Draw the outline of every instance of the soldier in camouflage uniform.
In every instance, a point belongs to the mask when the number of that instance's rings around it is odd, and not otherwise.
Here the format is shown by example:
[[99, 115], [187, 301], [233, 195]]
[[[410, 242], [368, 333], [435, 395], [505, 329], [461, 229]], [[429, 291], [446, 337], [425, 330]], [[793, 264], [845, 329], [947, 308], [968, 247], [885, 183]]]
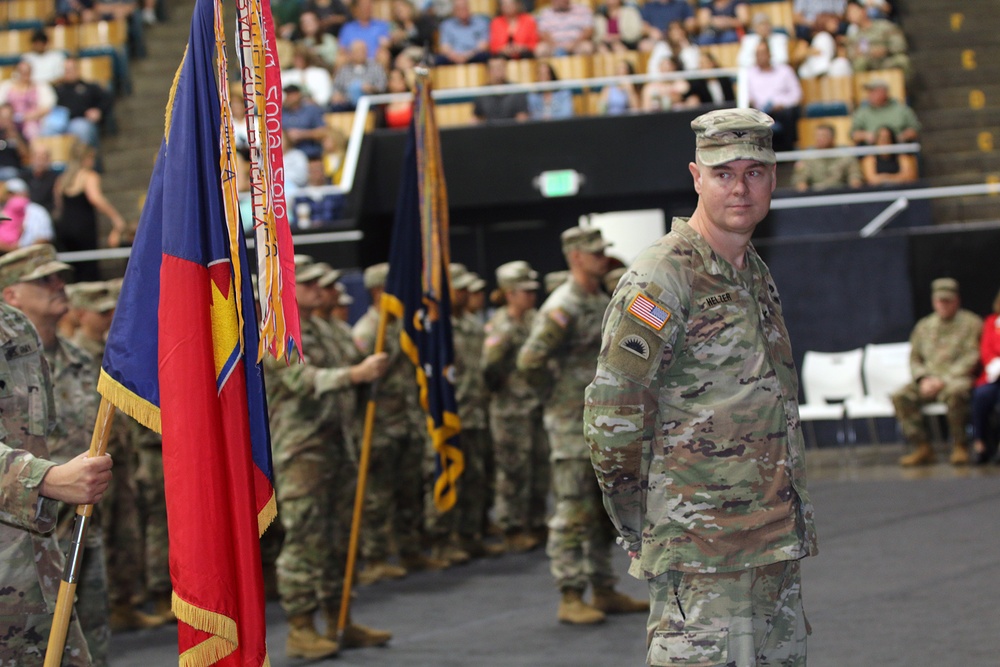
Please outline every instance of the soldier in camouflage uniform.
[[766, 665], [804, 666], [807, 629], [800, 599], [799, 559], [816, 552], [812, 507], [806, 489], [796, 370], [777, 292], [768, 270], [750, 243], [752, 232], [768, 211], [776, 176], [770, 117], [754, 109], [714, 111], [694, 119], [698, 161], [689, 165], [700, 200], [691, 219], [675, 218], [670, 232], [638, 256], [618, 286], [606, 316], [597, 375], [587, 390], [584, 429], [607, 510], [620, 534], [618, 541], [632, 556], [631, 575], [648, 580], [651, 604], [647, 636], [649, 665], [705, 664], [747, 667]]
[[[425, 415], [420, 406], [414, 366], [400, 348], [399, 338], [401, 324], [393, 318], [388, 322], [385, 334], [384, 349], [388, 356], [388, 367], [385, 376], [373, 387], [376, 413], [367, 478], [362, 553], [368, 564], [358, 575], [358, 583], [369, 584], [383, 579], [403, 577], [409, 571], [446, 568], [448, 562], [424, 556], [421, 543], [424, 487], [422, 463], [429, 438]], [[369, 290], [373, 304], [354, 326], [352, 331], [356, 345], [363, 353], [371, 353], [375, 347], [379, 315], [379, 304], [388, 272], [388, 264], [382, 263], [367, 268], [363, 275], [364, 286]], [[394, 542], [400, 557], [400, 566], [388, 562]]]
[[537, 313], [535, 307], [538, 274], [526, 262], [516, 261], [501, 265], [496, 272], [498, 287], [496, 302], [499, 307], [486, 326], [486, 336], [482, 349], [482, 367], [485, 381], [491, 392], [489, 413], [496, 467], [496, 522], [503, 531], [505, 550], [516, 553], [536, 548], [544, 531], [549, 487], [549, 445], [542, 421], [542, 399], [538, 392], [516, 368], [516, 356], [527, 338]]
[[903, 70], [905, 78], [909, 81], [913, 75], [905, 36], [900, 26], [886, 19], [873, 19], [860, 3], [849, 2], [846, 12], [846, 21], [857, 29], [848, 32], [846, 39], [847, 56], [854, 71], [859, 72], [897, 68]]
[[940, 277], [932, 282], [932, 305], [934, 312], [919, 321], [912, 332], [910, 365], [913, 380], [893, 395], [892, 399], [901, 430], [909, 443], [915, 446], [915, 451], [901, 458], [900, 465], [911, 466], [933, 463], [936, 457], [930, 444], [921, 409], [925, 404], [937, 401], [946, 403], [949, 433], [953, 443], [950, 460], [953, 465], [966, 465], [969, 461], [966, 433], [971, 393], [979, 360], [979, 340], [982, 329], [982, 319], [970, 311], [960, 308], [959, 287], [957, 280]]
[[[851, 156], [838, 156], [836, 157], [820, 157], [797, 161], [794, 166], [792, 183], [796, 190], [802, 192], [810, 190], [819, 191], [832, 188], [859, 188], [864, 183], [858, 158]], [[835, 131], [832, 125], [823, 123], [815, 128], [814, 139], [814, 148], [820, 150], [835, 148]]]
[[[322, 328], [311, 310], [321, 305], [323, 295], [318, 282], [330, 268], [301, 255], [296, 256], [296, 295], [300, 307], [303, 361], [287, 363], [269, 358], [265, 361], [277, 500], [285, 537], [277, 563], [278, 587], [281, 605], [288, 617], [290, 627], [286, 650], [289, 657], [316, 659], [337, 653], [336, 624], [342, 593], [351, 502], [356, 476], [356, 459], [343, 437], [343, 420], [352, 418], [333, 397], [338, 393], [352, 393], [355, 385], [375, 380], [385, 371], [386, 357], [382, 354], [371, 356], [356, 365], [342, 364], [338, 355], [323, 338]], [[391, 635], [351, 624], [345, 629], [344, 644], [348, 647], [388, 642]], [[318, 608], [325, 612], [327, 623], [326, 637], [318, 634], [312, 617]]]
[[547, 273], [543, 279], [543, 283], [546, 295], [551, 294], [557, 287], [566, 282], [569, 277], [569, 271], [563, 270]]
[[[63, 463], [89, 450], [100, 398], [96, 391], [99, 368], [91, 355], [57, 334], [58, 322], [70, 308], [65, 291], [65, 278], [71, 271], [70, 266], [57, 261], [54, 247], [44, 243], [13, 251], [0, 258], [0, 272], [3, 276], [3, 300], [25, 313], [40, 334], [45, 358], [49, 365], [55, 404], [56, 427], [47, 441], [52, 461]], [[103, 533], [101, 529], [102, 508], [95, 508], [95, 518], [88, 532], [77, 596], [76, 607], [94, 666], [108, 664], [111, 632]], [[61, 509], [57, 534], [64, 552], [71, 548], [75, 508], [65, 504]]]
[[[610, 299], [602, 289], [601, 280], [607, 269], [606, 244], [599, 229], [575, 227], [563, 232], [561, 239], [563, 252], [570, 269], [570, 278], [552, 292], [536, 316], [529, 335], [518, 354], [516, 366], [537, 389], [548, 389], [543, 418], [551, 449], [552, 485], [556, 503], [554, 514], [549, 522], [547, 552], [550, 558], [551, 570], [562, 595], [557, 617], [562, 623], [591, 624], [604, 621], [606, 613], [644, 611], [647, 605], [613, 590], [615, 579], [610, 566], [610, 546], [613, 540], [612, 527], [601, 508], [601, 497], [590, 464], [588, 450], [581, 431], [584, 391], [593, 376], [600, 345], [600, 323]], [[585, 603], [582, 598], [588, 584], [593, 586], [592, 604]], [[550, 365], [558, 369], [553, 383]]]

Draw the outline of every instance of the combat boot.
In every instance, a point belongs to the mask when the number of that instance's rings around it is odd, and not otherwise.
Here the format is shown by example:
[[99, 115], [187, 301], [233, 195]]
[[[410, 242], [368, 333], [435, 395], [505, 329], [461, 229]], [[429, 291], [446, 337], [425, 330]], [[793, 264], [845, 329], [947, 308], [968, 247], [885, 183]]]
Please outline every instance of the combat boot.
[[164, 619], [164, 623], [173, 623], [178, 620], [172, 609], [172, 597], [170, 592], [157, 594], [153, 601], [153, 614]]
[[384, 646], [392, 639], [392, 633], [388, 631], [371, 628], [363, 625], [357, 624], [348, 619], [348, 623], [345, 628], [342, 639], [344, 649]]
[[437, 558], [433, 556], [429, 557], [421, 553], [416, 553], [405, 556], [401, 556], [401, 560], [405, 568], [410, 571], [438, 571], [446, 569], [452, 564], [449, 561]]
[[606, 617], [603, 612], [587, 604], [583, 601], [581, 592], [573, 589], [566, 589], [562, 591], [562, 596], [557, 614], [559, 622], [570, 624], [585, 625], [595, 624], [604, 622]]
[[936, 456], [930, 444], [926, 443], [918, 443], [914, 452], [904, 456], [899, 459], [899, 465], [906, 467], [933, 464], [936, 460]]
[[368, 564], [357, 575], [358, 583], [362, 585], [369, 585], [382, 580], [391, 579], [398, 579], [404, 577], [408, 573], [406, 568], [383, 561], [374, 561]]
[[339, 645], [334, 641], [319, 634], [315, 628], [311, 614], [301, 614], [289, 617], [289, 633], [286, 645], [286, 655], [290, 658], [318, 659], [334, 655], [339, 652]]
[[448, 542], [435, 545], [432, 549], [431, 553], [431, 557], [438, 560], [446, 562], [451, 566], [464, 564], [468, 562], [471, 558], [470, 554], [453, 542]]
[[167, 619], [160, 616], [148, 614], [127, 603], [119, 603], [112, 606], [110, 611], [109, 622], [112, 632], [119, 632], [158, 627], [167, 623]]
[[509, 553], [524, 553], [532, 550], [538, 547], [540, 543], [536, 538], [527, 532], [519, 531], [512, 531], [505, 536], [505, 545]]
[[953, 445], [952, 451], [949, 460], [952, 466], [959, 466], [968, 465], [970, 461], [970, 457], [966, 443], [956, 441]]
[[593, 593], [592, 607], [606, 614], [649, 612], [649, 601], [636, 599], [608, 587], [595, 587]]

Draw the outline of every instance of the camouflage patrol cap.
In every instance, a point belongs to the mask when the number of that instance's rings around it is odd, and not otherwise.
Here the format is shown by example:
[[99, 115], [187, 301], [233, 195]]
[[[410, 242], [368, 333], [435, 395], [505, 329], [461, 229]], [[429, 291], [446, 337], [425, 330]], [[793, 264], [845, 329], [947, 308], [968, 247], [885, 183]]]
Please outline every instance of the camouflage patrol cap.
[[578, 250], [589, 253], [603, 252], [608, 247], [612, 244], [604, 240], [600, 229], [596, 227], [578, 227], [580, 226], [567, 229], [561, 233], [561, 239], [562, 249], [565, 254], [573, 250]]
[[40, 279], [56, 273], [69, 273], [73, 270], [70, 265], [58, 260], [55, 249], [51, 244], [36, 244], [15, 250], [0, 257], [0, 289], [18, 283]]
[[363, 284], [366, 289], [380, 288], [384, 287], [389, 270], [389, 264], [384, 262], [367, 267], [363, 274]]
[[510, 289], [533, 290], [537, 289], [540, 285], [537, 279], [539, 274], [525, 261], [512, 261], [499, 266], [496, 271], [496, 275], [498, 284], [501, 289]]
[[74, 283], [66, 286], [66, 293], [72, 307], [97, 313], [105, 313], [114, 309], [116, 305], [116, 296], [107, 282], [100, 281]]
[[470, 272], [470, 276], [472, 280], [468, 288], [470, 293], [475, 293], [483, 291], [486, 287], [486, 281], [481, 278], [478, 274], [474, 272]]
[[545, 275], [543, 279], [546, 293], [550, 293], [562, 284], [568, 280], [570, 275], [569, 271], [562, 270], [560, 271], [551, 272]]
[[937, 278], [931, 283], [932, 297], [939, 298], [953, 298], [959, 296], [959, 285], [958, 281], [952, 278]]
[[774, 122], [771, 117], [755, 109], [723, 109], [709, 112], [698, 117], [690, 123], [696, 135], [696, 154], [702, 164], [712, 167], [736, 160], [755, 160], [765, 164], [775, 164], [776, 160], [772, 144], [772, 126]]
[[312, 257], [305, 255], [295, 255], [294, 259], [295, 265], [295, 269], [296, 283], [303, 284], [319, 280], [327, 271], [330, 267], [323, 263], [316, 262]]
[[463, 264], [457, 263], [451, 263], [449, 267], [449, 272], [452, 290], [467, 290], [475, 279], [474, 274], [471, 274]]
[[888, 82], [884, 79], [878, 78], [874, 78], [869, 80], [864, 83], [863, 88], [867, 90], [878, 89], [883, 89], [888, 90], [889, 86]]
[[323, 262], [321, 265], [326, 269], [326, 273], [319, 278], [319, 286], [325, 288], [333, 286], [340, 278], [342, 274], [339, 270], [333, 268]]
[[341, 292], [338, 298], [337, 305], [346, 307], [352, 305], [354, 302], [354, 298], [349, 294], [345, 292]]

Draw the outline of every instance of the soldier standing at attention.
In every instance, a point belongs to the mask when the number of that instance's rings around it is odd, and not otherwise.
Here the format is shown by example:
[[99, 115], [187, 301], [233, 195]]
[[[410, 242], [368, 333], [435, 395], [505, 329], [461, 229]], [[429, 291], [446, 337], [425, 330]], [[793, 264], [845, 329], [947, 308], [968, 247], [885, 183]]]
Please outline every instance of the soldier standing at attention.
[[[64, 463], [88, 450], [97, 415], [100, 398], [96, 390], [99, 368], [91, 355], [58, 335], [58, 322], [70, 310], [64, 281], [72, 270], [70, 266], [57, 260], [55, 248], [46, 243], [15, 250], [0, 257], [0, 279], [3, 301], [23, 312], [35, 327], [42, 342], [42, 351], [50, 370], [55, 406], [56, 424], [48, 439], [48, 447], [53, 461]], [[94, 666], [108, 665], [111, 638], [107, 575], [101, 519], [102, 511], [98, 506], [88, 531], [77, 593], [76, 607]], [[71, 549], [75, 508], [65, 504], [60, 511], [57, 535], [64, 553]]]
[[915, 447], [914, 451], [902, 457], [899, 462], [902, 466], [914, 466], [933, 463], [936, 457], [930, 444], [921, 409], [927, 403], [941, 401], [947, 405], [948, 430], [953, 443], [950, 461], [953, 465], [965, 465], [970, 462], [966, 437], [966, 425], [969, 419], [971, 394], [979, 361], [979, 342], [983, 324], [980, 316], [961, 308], [958, 282], [951, 278], [937, 278], [931, 285], [933, 312], [920, 320], [910, 335], [911, 351], [910, 364], [913, 380], [892, 396], [896, 416], [906, 440]]
[[[42, 357], [39, 335], [24, 314], [4, 303], [0, 304], [0, 384], [4, 390], [0, 395], [0, 538], [4, 556], [0, 563], [0, 638], [0, 664], [40, 667], [43, 663], [63, 566], [62, 554], [56, 539], [49, 534], [55, 529], [58, 509], [63, 503], [70, 505], [98, 503], [109, 484], [111, 477], [111, 457], [87, 458], [84, 452], [59, 466], [50, 460], [46, 440], [56, 410], [47, 366]], [[78, 618], [75, 613], [69, 626], [62, 664], [71, 667], [85, 667], [92, 664]], [[67, 266], [57, 262], [53, 275]]]
[[[355, 365], [340, 364], [339, 356], [322, 337], [322, 332], [311, 312], [322, 304], [323, 294], [319, 282], [330, 269], [304, 256], [296, 255], [296, 297], [301, 311], [302, 363], [281, 361], [268, 357], [265, 361], [277, 500], [285, 537], [277, 563], [277, 582], [281, 605], [289, 620], [290, 629], [286, 647], [287, 657], [317, 659], [335, 654], [340, 647], [335, 640], [345, 567], [350, 504], [356, 477], [356, 463], [342, 436], [342, 420], [354, 417], [344, 413], [334, 395], [380, 377], [386, 368], [385, 354], [372, 355]], [[344, 630], [344, 643], [347, 648], [383, 644], [390, 640], [391, 634], [350, 623]], [[317, 632], [313, 617], [318, 608], [324, 612], [327, 625], [325, 637]]]
[[[610, 559], [613, 529], [601, 509], [601, 499], [581, 429], [585, 388], [594, 377], [595, 361], [600, 350], [600, 324], [610, 299], [601, 287], [601, 280], [607, 269], [606, 244], [599, 229], [576, 227], [567, 230], [561, 235], [562, 249], [570, 271], [569, 279], [554, 290], [536, 316], [530, 334], [518, 354], [517, 367], [535, 387], [546, 388], [544, 423], [551, 447], [552, 485], [556, 503], [554, 515], [550, 518], [547, 549], [552, 573], [561, 592], [561, 600], [557, 615], [559, 621], [572, 624], [590, 624], [602, 622], [606, 614], [645, 611], [648, 605], [615, 591]], [[592, 604], [585, 603], [582, 598], [588, 584], [593, 586]], [[554, 384], [550, 364], [557, 368]]]
[[753, 109], [712, 111], [693, 120], [697, 160], [689, 166], [699, 200], [691, 219], [674, 218], [671, 231], [639, 255], [618, 286], [606, 315], [597, 375], [587, 390], [584, 429], [607, 509], [632, 560], [629, 574], [648, 580], [651, 605], [647, 636], [649, 665], [701, 664], [805, 666], [807, 627], [801, 604], [799, 558], [816, 553], [813, 513], [806, 489], [796, 370], [776, 288], [766, 266], [751, 245], [751, 233], [768, 212], [776, 177], [770, 117]]

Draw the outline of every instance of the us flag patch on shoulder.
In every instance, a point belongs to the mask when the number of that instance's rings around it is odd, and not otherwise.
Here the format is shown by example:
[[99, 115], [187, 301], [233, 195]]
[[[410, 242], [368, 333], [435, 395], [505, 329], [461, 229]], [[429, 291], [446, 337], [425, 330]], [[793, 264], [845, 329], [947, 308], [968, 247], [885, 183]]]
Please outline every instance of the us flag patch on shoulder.
[[660, 332], [672, 314], [662, 306], [648, 298], [642, 294], [637, 294], [633, 299], [627, 310], [631, 315]]

